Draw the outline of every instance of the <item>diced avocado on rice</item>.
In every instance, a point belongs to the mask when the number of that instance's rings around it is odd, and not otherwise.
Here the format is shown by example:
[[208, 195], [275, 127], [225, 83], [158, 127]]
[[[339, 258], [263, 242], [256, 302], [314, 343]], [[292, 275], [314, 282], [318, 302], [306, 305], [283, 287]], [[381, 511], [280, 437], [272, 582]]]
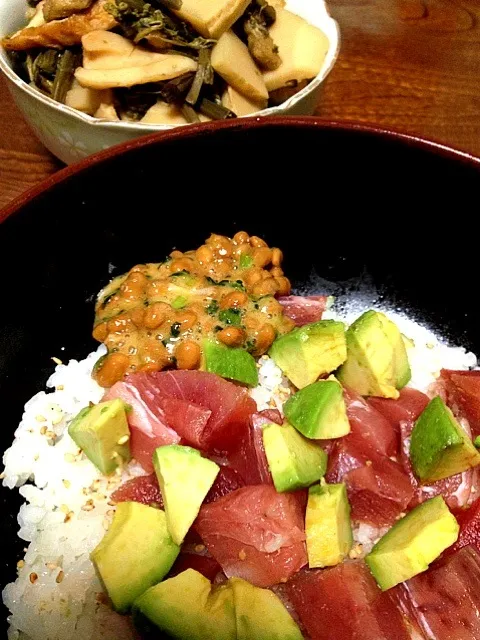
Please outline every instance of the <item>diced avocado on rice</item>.
[[[30, 543], [16, 581], [5, 588], [3, 598], [11, 613], [10, 622], [13, 635], [20, 629], [22, 640], [63, 640], [74, 637], [96, 640], [133, 640], [134, 634], [128, 618], [117, 614], [109, 607], [88, 556], [97, 545], [109, 547], [108, 538], [116, 539], [115, 531], [122, 531], [111, 524], [115, 506], [108, 503], [111, 492], [125, 479], [143, 473], [133, 462], [118, 465], [117, 472], [108, 478], [99, 472], [68, 435], [66, 425], [79, 410], [90, 403], [98, 403], [103, 392], [90, 377], [92, 367], [99, 354], [91, 354], [86, 360], [59, 366], [50, 383], [57, 388], [51, 395], [39, 394], [28, 403], [13, 445], [5, 454], [4, 484], [8, 486], [22, 485], [31, 477], [34, 483], [23, 486], [20, 491], [29, 503], [22, 506], [19, 518], [22, 537]], [[262, 397], [268, 406], [280, 406], [288, 393], [280, 371], [268, 357], [264, 356], [259, 365], [260, 386], [252, 390], [253, 397]], [[425, 380], [425, 387], [433, 381], [439, 365], [431, 349], [423, 349], [422, 370], [417, 359], [412, 365], [413, 376]], [[473, 356], [462, 350], [439, 346], [440, 353], [448, 355], [450, 367], [466, 368], [472, 364]], [[364, 544], [364, 552], [380, 532], [364, 527], [352, 529], [356, 543]], [[128, 579], [119, 579], [121, 596], [114, 595], [119, 610], [130, 606], [134, 594], [124, 595], [131, 588]], [[156, 569], [160, 553], [150, 562], [148, 552], [140, 545], [134, 545], [134, 552], [142, 560], [148, 571]], [[245, 636], [236, 634], [231, 637], [247, 637], [262, 622], [255, 618], [249, 622], [242, 617], [242, 624], [249, 630]], [[173, 558], [175, 546], [171, 546], [172, 553], [152, 580], [160, 580]], [[168, 579], [151, 588], [166, 591], [167, 599], [175, 596], [168, 589]], [[144, 533], [142, 523], [130, 529], [133, 537]], [[234, 597], [234, 611], [248, 614], [250, 607], [242, 609]], [[58, 405], [53, 421], [49, 419], [50, 405]], [[135, 602], [136, 611], [142, 608], [143, 592]], [[300, 638], [294, 626], [288, 638]], [[295, 623], [289, 618], [285, 618], [285, 629]], [[144, 507], [155, 512], [155, 521], [159, 519], [161, 511]], [[162, 536], [156, 536], [156, 545], [165, 532], [162, 527]], [[266, 631], [258, 636], [268, 638]], [[421, 340], [415, 336], [417, 348]], [[46, 593], [50, 599], [45, 606]]]

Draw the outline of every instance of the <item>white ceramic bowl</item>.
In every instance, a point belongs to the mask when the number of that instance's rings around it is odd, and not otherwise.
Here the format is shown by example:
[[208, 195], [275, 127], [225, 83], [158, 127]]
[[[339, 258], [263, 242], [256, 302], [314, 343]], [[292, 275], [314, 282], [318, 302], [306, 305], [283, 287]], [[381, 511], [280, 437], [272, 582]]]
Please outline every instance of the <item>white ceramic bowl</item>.
[[[19, 78], [12, 69], [5, 51], [0, 47], [0, 68], [6, 76], [9, 88], [17, 105], [39, 139], [54, 155], [67, 164], [73, 163], [86, 156], [125, 141], [144, 135], [186, 125], [154, 125], [126, 122], [108, 122], [88, 115], [56, 102], [50, 98], [45, 96]], [[319, 100], [322, 83], [332, 68], [337, 58], [339, 47], [339, 31], [337, 23], [331, 18], [323, 0], [287, 0], [286, 4], [287, 8], [321, 29], [326, 35], [329, 41], [329, 49], [319, 74], [302, 90], [278, 107], [272, 107], [259, 112], [260, 116], [277, 115], [312, 115]], [[26, 0], [0, 0], [0, 39], [25, 25]]]

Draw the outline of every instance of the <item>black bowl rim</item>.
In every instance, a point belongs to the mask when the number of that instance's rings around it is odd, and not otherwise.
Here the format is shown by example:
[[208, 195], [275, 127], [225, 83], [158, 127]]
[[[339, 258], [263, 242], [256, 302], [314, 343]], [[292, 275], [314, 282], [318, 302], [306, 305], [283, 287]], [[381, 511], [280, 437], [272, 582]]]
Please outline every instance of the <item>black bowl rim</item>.
[[175, 127], [169, 130], [148, 135], [121, 143], [92, 155], [76, 163], [58, 171], [17, 197], [0, 211], [0, 223], [19, 212], [23, 207], [42, 194], [47, 192], [69, 178], [118, 155], [140, 148], [178, 139], [189, 139], [198, 136], [214, 134], [218, 131], [229, 130], [276, 128], [280, 129], [294, 127], [305, 129], [314, 128], [328, 131], [335, 130], [346, 133], [353, 132], [394, 140], [406, 146], [421, 149], [480, 171], [480, 158], [461, 150], [447, 145], [437, 140], [403, 132], [395, 129], [356, 122], [343, 122], [319, 118], [312, 116], [271, 116], [267, 117], [250, 117], [196, 124], [183, 127]]

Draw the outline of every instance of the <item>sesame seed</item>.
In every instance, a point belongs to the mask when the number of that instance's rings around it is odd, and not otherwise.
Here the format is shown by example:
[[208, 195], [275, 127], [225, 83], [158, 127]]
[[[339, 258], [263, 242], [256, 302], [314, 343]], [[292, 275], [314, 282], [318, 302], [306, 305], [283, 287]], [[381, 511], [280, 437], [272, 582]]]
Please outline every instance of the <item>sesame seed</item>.
[[65, 453], [64, 456], [64, 460], [67, 462], [72, 463], [75, 461], [75, 457], [73, 454], [69, 453]]
[[35, 421], [41, 422], [45, 422], [46, 420], [46, 418], [42, 415], [37, 415], [35, 419], [37, 420]]
[[62, 482], [67, 489], [71, 487], [71, 482], [67, 479], [63, 479]]
[[56, 578], [56, 583], [60, 583], [62, 582], [64, 578], [64, 573], [62, 569], [58, 574]]
[[64, 385], [58, 385], [56, 388], [56, 390], [60, 391], [64, 390]]
[[68, 523], [73, 517], [75, 512], [71, 511], [65, 515], [64, 523]]
[[17, 568], [21, 569], [22, 568], [25, 566], [25, 561], [23, 560], [19, 560], [17, 563]]
[[67, 505], [63, 504], [60, 507], [60, 511], [61, 511], [66, 514], [70, 512], [70, 508]]
[[115, 501], [111, 500], [110, 500], [106, 503], [110, 506], [116, 506], [117, 503]]
[[96, 507], [92, 504], [87, 503], [83, 505], [82, 505], [81, 509], [84, 511], [91, 511]]
[[111, 517], [115, 514], [115, 510], [113, 509], [109, 509], [106, 513], [107, 516]]
[[37, 573], [33, 572], [29, 574], [29, 577], [30, 583], [33, 584], [38, 580], [38, 576]]
[[108, 531], [109, 527], [110, 527], [110, 523], [108, 519], [106, 518], [104, 518], [102, 522], [102, 527], [103, 525], [104, 530]]
[[57, 357], [51, 357], [51, 359], [55, 364], [59, 365], [63, 364], [62, 360]]
[[195, 549], [196, 552], [199, 553], [205, 550], [205, 545], [201, 544], [197, 544], [194, 549]]
[[2, 480], [6, 477], [6, 473], [5, 472], [1, 472], [3, 473], [0, 473], [0, 480]]
[[243, 561], [246, 559], [247, 555], [244, 549], [241, 549], [238, 554], [239, 559]]
[[45, 435], [47, 431], [47, 427], [46, 426], [42, 426], [40, 430], [40, 434], [43, 435]]
[[118, 445], [122, 445], [126, 443], [129, 439], [131, 437], [127, 434], [126, 434], [120, 438], [117, 443]]
[[367, 460], [366, 462], [366, 466], [372, 466], [372, 462], [371, 460]]
[[45, 434], [47, 438], [51, 439], [55, 439], [56, 435], [53, 431], [49, 430], [47, 430]]

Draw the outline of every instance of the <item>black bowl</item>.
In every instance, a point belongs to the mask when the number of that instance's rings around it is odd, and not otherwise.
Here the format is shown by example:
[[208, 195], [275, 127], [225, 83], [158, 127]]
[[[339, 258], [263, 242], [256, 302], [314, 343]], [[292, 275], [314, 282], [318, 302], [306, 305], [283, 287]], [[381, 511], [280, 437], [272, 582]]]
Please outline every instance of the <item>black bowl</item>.
[[[416, 138], [361, 127], [322, 123], [311, 118], [253, 119], [179, 129], [122, 145], [64, 170], [0, 214], [0, 255], [2, 326], [0, 337], [1, 451], [10, 445], [26, 400], [43, 387], [54, 366], [51, 357], [82, 358], [95, 347], [91, 334], [95, 293], [111, 278], [137, 263], [160, 260], [176, 246], [185, 250], [199, 245], [212, 231], [229, 235], [242, 228], [285, 250], [285, 268], [295, 288], [320, 287], [338, 295], [351, 295], [357, 287], [412, 312], [458, 342], [480, 352], [478, 285], [478, 244], [475, 221], [480, 183], [480, 160]], [[17, 492], [1, 491], [2, 585], [13, 579], [23, 543], [16, 538], [19, 501]]]

